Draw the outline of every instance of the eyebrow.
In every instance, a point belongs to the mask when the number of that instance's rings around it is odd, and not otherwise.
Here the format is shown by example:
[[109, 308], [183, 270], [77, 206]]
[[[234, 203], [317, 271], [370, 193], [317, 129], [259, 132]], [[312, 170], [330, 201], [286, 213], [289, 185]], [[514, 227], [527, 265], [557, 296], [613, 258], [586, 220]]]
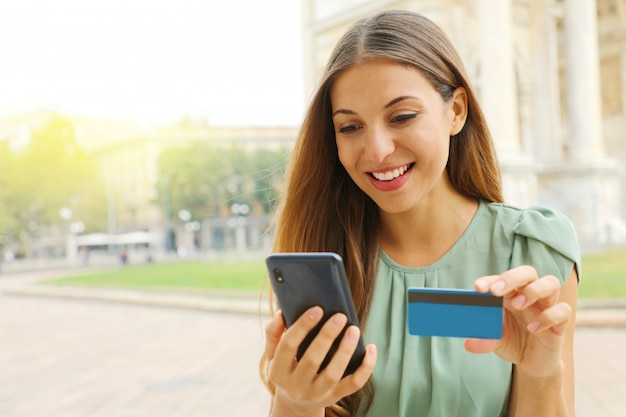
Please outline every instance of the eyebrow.
[[[418, 97], [412, 96], [401, 96], [392, 100], [383, 107], [386, 109], [402, 101], [411, 99], [416, 100], [421, 102], [421, 101]], [[343, 114], [352, 115], [356, 114], [354, 111], [346, 109], [338, 109], [332, 113], [332, 117], [333, 117], [338, 114]]]
[[418, 97], [412, 96], [401, 96], [392, 100], [386, 105], [383, 107], [386, 109], [402, 101], [411, 99], [419, 101], [421, 101]]

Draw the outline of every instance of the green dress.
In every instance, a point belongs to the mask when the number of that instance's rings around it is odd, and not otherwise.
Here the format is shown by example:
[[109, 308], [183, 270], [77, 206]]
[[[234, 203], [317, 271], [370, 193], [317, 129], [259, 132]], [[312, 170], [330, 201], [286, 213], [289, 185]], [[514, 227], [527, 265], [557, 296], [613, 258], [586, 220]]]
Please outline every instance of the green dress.
[[463, 348], [463, 339], [454, 338], [410, 336], [407, 330], [407, 287], [432, 287], [473, 289], [473, 283], [480, 276], [498, 274], [516, 266], [528, 264], [536, 268], [540, 276], [555, 275], [564, 283], [575, 266], [580, 278], [580, 253], [574, 228], [568, 219], [556, 211], [543, 207], [521, 209], [506, 205], [481, 201], [472, 222], [459, 240], [441, 259], [426, 267], [403, 267], [381, 252], [372, 303], [364, 331], [365, 342], [377, 344], [378, 360], [373, 375], [375, 396], [366, 417], [489, 417], [506, 416], [511, 379], [512, 365], [493, 354], [478, 355], [469, 353]]

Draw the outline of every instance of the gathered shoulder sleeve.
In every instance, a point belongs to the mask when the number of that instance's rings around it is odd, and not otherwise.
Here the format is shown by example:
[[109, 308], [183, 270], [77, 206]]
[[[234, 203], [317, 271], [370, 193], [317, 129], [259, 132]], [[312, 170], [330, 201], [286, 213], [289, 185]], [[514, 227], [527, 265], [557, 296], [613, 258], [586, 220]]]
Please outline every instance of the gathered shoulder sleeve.
[[554, 275], [563, 283], [567, 280], [574, 267], [580, 281], [581, 275], [581, 264], [580, 249], [575, 230], [570, 220], [563, 214], [553, 209], [539, 206], [534, 206], [521, 211], [519, 219], [513, 230], [514, 237], [511, 266], [530, 265], [536, 269], [540, 277], [546, 275]]

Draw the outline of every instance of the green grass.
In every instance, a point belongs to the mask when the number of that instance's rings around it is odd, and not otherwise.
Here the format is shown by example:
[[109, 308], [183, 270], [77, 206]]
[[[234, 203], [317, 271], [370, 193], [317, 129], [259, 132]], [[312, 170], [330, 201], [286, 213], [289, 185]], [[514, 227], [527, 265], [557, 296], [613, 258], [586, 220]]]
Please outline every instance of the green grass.
[[[267, 289], [265, 268], [263, 260], [235, 262], [183, 262], [143, 265], [131, 265], [124, 267], [113, 268], [92, 274], [68, 277], [45, 282], [60, 285], [147, 288], [205, 291], [221, 290], [255, 292]], [[626, 298], [626, 250], [609, 252], [584, 255], [582, 263], [582, 278], [579, 290], [579, 298]]]
[[587, 254], [582, 256], [582, 278], [579, 288], [579, 294], [580, 298], [626, 298], [626, 250], [616, 251], [618, 250], [595, 254]]
[[47, 281], [45, 284], [114, 287], [122, 287], [189, 290], [224, 290], [258, 292], [264, 288], [266, 273], [263, 259], [254, 261], [230, 262], [203, 262], [197, 261], [132, 265], [104, 270], [100, 272], [63, 278]]

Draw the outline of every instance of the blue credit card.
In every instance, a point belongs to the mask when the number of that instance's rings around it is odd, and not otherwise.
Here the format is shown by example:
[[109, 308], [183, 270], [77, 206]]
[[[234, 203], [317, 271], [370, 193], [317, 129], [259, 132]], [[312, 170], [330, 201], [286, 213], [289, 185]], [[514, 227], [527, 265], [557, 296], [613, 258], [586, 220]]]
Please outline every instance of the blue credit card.
[[408, 288], [408, 330], [410, 335], [495, 339], [502, 339], [503, 315], [503, 298], [494, 296], [490, 293], [481, 293], [469, 290], [433, 288]]

